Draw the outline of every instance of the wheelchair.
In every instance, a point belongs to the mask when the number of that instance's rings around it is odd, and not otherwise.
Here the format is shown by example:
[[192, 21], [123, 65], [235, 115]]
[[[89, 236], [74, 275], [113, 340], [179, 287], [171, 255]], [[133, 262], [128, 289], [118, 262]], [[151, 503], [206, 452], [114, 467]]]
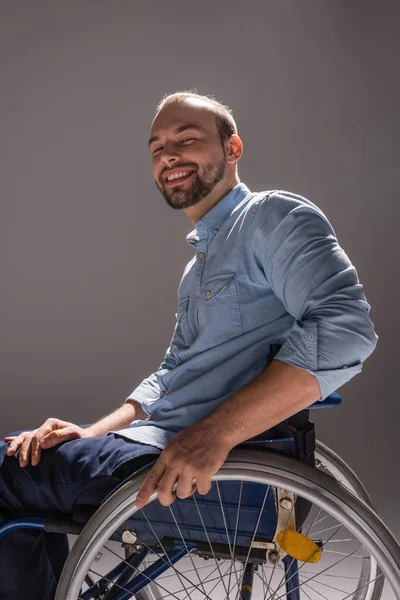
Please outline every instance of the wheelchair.
[[[400, 598], [400, 546], [375, 512], [371, 499], [357, 476], [343, 460], [325, 445], [317, 441], [311, 464], [292, 457], [289, 438], [275, 439], [273, 443], [257, 438], [253, 444], [242, 444], [231, 452], [222, 468], [213, 478], [211, 491], [203, 497], [196, 493], [185, 500], [176, 499], [170, 507], [161, 506], [155, 492], [145, 507], [137, 509], [134, 502], [138, 491], [154, 461], [130, 476], [113, 491], [92, 514], [76, 514], [68, 518], [26, 518], [10, 521], [0, 527], [0, 538], [15, 529], [26, 527], [76, 535], [58, 585], [55, 600], [162, 600], [166, 599], [251, 600], [303, 600], [326, 599], [379, 600], [385, 587], [391, 598]], [[320, 408], [339, 404], [342, 398], [336, 393], [309, 408]]]

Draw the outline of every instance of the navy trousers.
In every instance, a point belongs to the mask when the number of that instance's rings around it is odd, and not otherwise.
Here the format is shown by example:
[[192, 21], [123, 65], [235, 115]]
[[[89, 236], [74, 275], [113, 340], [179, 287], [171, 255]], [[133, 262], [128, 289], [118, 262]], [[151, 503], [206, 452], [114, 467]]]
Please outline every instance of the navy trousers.
[[[69, 515], [80, 505], [98, 507], [102, 501], [119, 483], [146, 463], [158, 457], [161, 451], [154, 447], [127, 440], [115, 434], [105, 436], [73, 440], [42, 452], [41, 460], [37, 466], [28, 465], [21, 469], [18, 461], [19, 451], [12, 457], [5, 456], [9, 445], [0, 439], [0, 520], [23, 516], [50, 516], [62, 513]], [[69, 549], [66, 535], [25, 529], [10, 533], [0, 541], [0, 600], [53, 600], [58, 581]]]

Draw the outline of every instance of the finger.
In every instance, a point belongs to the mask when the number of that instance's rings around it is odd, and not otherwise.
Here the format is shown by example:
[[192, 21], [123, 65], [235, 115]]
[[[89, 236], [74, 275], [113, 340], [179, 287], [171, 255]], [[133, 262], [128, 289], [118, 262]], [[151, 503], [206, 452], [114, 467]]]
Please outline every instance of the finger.
[[63, 442], [72, 440], [80, 437], [78, 431], [74, 431], [71, 427], [64, 427], [63, 429], [59, 429], [55, 431], [52, 431], [45, 436], [41, 439], [40, 444], [41, 448], [47, 449], [55, 446]]
[[164, 462], [159, 458], [154, 466], [148, 474], [137, 495], [135, 503], [139, 509], [143, 507], [148, 501], [150, 497], [155, 490], [164, 472], [165, 468]]
[[15, 437], [14, 438], [11, 442], [7, 450], [7, 456], [12, 456], [21, 446], [25, 438], [29, 433], [30, 432], [23, 432], [23, 433]]
[[31, 462], [32, 466], [37, 466], [39, 463], [41, 459], [42, 449], [41, 450], [40, 444], [36, 444], [34, 447], [32, 443], [31, 448]]
[[39, 445], [42, 440], [52, 432], [67, 427], [70, 423], [59, 422], [61, 421], [49, 417], [41, 427], [37, 429], [36, 435]]
[[42, 440], [45, 435], [51, 431], [51, 424], [46, 423], [38, 429], [35, 434], [32, 438], [31, 447], [31, 462], [32, 466], [36, 466], [40, 462], [41, 458], [42, 449], [40, 445]]
[[19, 463], [21, 467], [25, 467], [28, 464], [31, 452], [31, 443], [33, 435], [34, 434], [30, 434], [25, 437], [20, 448], [19, 459]]
[[181, 499], [184, 499], [189, 497], [193, 494], [196, 489], [196, 484], [193, 482], [195, 481], [191, 475], [185, 475], [181, 474], [179, 477], [178, 484], [176, 490], [176, 496]]
[[14, 437], [3, 438], [5, 442], [9, 443], [9, 446], [6, 453], [9, 457], [10, 456], [15, 452], [18, 447], [18, 442], [14, 440], [17, 440], [17, 436]]
[[157, 491], [159, 502], [164, 506], [168, 506], [174, 502], [176, 495], [173, 489], [177, 481], [180, 476], [178, 471], [174, 470], [167, 470], [162, 477], [159, 482], [157, 486]]
[[200, 495], [204, 495], [208, 494], [211, 489], [212, 485], [211, 479], [207, 477], [200, 477], [196, 479], [196, 486], [197, 490]]
[[15, 440], [13, 439], [16, 439], [17, 436], [8, 436], [2, 439], [5, 441], [8, 442]]
[[31, 443], [31, 462], [32, 466], [36, 466], [40, 462], [41, 458], [42, 449], [40, 445], [41, 440], [38, 436], [34, 436]]

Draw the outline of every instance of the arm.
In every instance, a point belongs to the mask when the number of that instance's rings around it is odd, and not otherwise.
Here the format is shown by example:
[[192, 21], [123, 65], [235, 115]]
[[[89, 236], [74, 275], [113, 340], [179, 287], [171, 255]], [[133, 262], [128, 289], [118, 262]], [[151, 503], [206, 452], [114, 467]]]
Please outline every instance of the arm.
[[85, 429], [72, 423], [53, 418], [47, 419], [43, 425], [36, 430], [23, 432], [17, 436], [10, 436], [3, 439], [7, 442], [11, 442], [6, 454], [12, 457], [20, 448], [19, 462], [22, 467], [26, 466], [30, 460], [32, 465], [37, 465], [40, 461], [42, 449], [50, 448], [62, 442], [78, 438], [99, 436], [104, 435], [111, 431], [117, 431], [129, 427], [133, 420], [144, 420], [149, 416], [144, 408], [148, 403], [158, 399], [161, 391], [158, 381], [158, 376], [175, 367], [177, 362], [172, 349], [175, 336], [176, 327], [169, 347], [166, 352], [164, 359], [157, 371], [146, 378], [133, 391], [122, 406]]
[[207, 494], [211, 487], [211, 478], [220, 468], [233, 448], [240, 443], [265, 431], [308, 406], [320, 397], [320, 389], [316, 378], [308, 372], [275, 359], [260, 376], [240, 390], [207, 417], [179, 432], [171, 443], [165, 448], [157, 462], [148, 475], [138, 495], [136, 502], [139, 509], [144, 505], [157, 487], [160, 503], [167, 506], [173, 502], [175, 496], [172, 490], [177, 480], [176, 496], [182, 499], [190, 496], [196, 488], [200, 494]]
[[125, 402], [123, 405], [111, 413], [84, 430], [89, 434], [88, 437], [95, 437], [107, 434], [108, 432], [121, 430], [129, 427], [133, 420], [144, 420], [147, 418], [147, 414], [142, 409], [139, 403], [130, 400]]
[[288, 313], [294, 317], [292, 329], [275, 358], [309, 372], [317, 378], [321, 393], [321, 401], [361, 371], [363, 363], [373, 351], [378, 339], [369, 315], [370, 307], [363, 293], [357, 272], [345, 252], [338, 244], [334, 230], [323, 213], [313, 203], [282, 193], [275, 193], [259, 207], [253, 238], [253, 254], [261, 274], [268, 282]]
[[107, 434], [110, 431], [123, 429], [129, 426], [132, 421], [138, 419], [145, 419], [147, 416], [138, 403], [134, 402], [126, 402], [120, 407], [94, 424], [87, 428], [83, 428], [75, 424], [58, 419], [52, 418], [47, 419], [43, 425], [36, 430], [23, 432], [17, 436], [9, 437], [4, 438], [6, 442], [11, 442], [7, 451], [7, 456], [12, 456], [20, 448], [19, 463], [21, 467], [25, 467], [30, 460], [33, 466], [37, 465], [40, 461], [42, 449], [47, 449], [55, 446], [63, 442], [79, 438], [88, 437], [95, 437]]
[[5, 442], [11, 442], [6, 454], [11, 457], [20, 449], [19, 462], [21, 467], [25, 467], [30, 460], [33, 466], [37, 465], [40, 461], [42, 449], [47, 449], [69, 440], [86, 437], [94, 437], [104, 435], [111, 431], [117, 431], [129, 427], [133, 420], [145, 420], [148, 415], [142, 407], [147, 402], [158, 399], [160, 395], [160, 387], [158, 383], [158, 374], [175, 367], [176, 360], [169, 346], [163, 361], [157, 372], [144, 379], [140, 384], [125, 401], [123, 405], [87, 428], [83, 428], [75, 424], [54, 418], [47, 419], [43, 425], [36, 430], [23, 432], [17, 436], [4, 437]]
[[303, 370], [278, 360], [273, 360], [269, 367], [252, 382], [243, 388], [214, 411], [204, 421], [204, 427], [215, 435], [219, 437], [222, 448], [228, 452], [239, 444], [273, 427], [289, 417], [306, 408], [320, 398], [320, 390], [316, 377]]
[[172, 487], [178, 481], [176, 493], [180, 499], [192, 494], [194, 478], [199, 493], [206, 494], [211, 486], [210, 478], [219, 469], [234, 446], [270, 428], [318, 400], [323, 399], [361, 371], [362, 363], [374, 350], [377, 340], [369, 314], [370, 308], [363, 294], [356, 271], [338, 244], [333, 230], [325, 216], [313, 204], [275, 193], [272, 202], [263, 206], [256, 222], [253, 239], [253, 255], [258, 266], [257, 276], [266, 279], [287, 310], [295, 319], [292, 329], [272, 363], [258, 378], [240, 390], [206, 418], [180, 432], [163, 452], [144, 483], [138, 497], [138, 507], [143, 505], [157, 486], [160, 503], [167, 505], [173, 501]]

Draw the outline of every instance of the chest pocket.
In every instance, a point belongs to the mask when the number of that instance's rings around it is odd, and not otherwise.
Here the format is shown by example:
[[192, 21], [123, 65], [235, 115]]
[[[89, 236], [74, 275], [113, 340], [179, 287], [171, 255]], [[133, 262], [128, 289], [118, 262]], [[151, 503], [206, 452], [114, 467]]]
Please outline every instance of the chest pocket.
[[193, 341], [195, 337], [188, 323], [188, 312], [189, 296], [187, 296], [178, 300], [178, 306], [176, 315], [176, 323], [172, 341], [172, 344], [176, 346], [178, 349], [185, 348], [189, 347]]
[[201, 293], [197, 300], [197, 307], [199, 331], [199, 335], [203, 335], [210, 336], [214, 345], [224, 342], [242, 334], [243, 330], [240, 310], [236, 277], [236, 273], [218, 273], [208, 278], [203, 284], [201, 289]]

